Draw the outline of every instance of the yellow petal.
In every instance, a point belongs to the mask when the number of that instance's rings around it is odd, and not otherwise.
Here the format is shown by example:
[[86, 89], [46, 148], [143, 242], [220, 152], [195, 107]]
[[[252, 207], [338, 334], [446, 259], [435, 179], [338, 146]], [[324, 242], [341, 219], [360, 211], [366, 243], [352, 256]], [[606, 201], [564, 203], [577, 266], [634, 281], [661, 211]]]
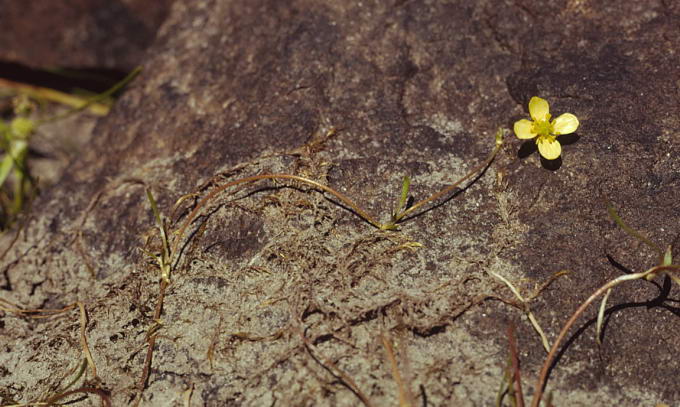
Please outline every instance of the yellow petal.
[[570, 113], [565, 113], [557, 117], [553, 122], [553, 129], [555, 135], [568, 134], [573, 133], [579, 127], [579, 122], [576, 116]]
[[553, 160], [559, 157], [561, 153], [561, 146], [559, 142], [551, 138], [542, 137], [537, 140], [537, 143], [539, 152], [544, 158], [549, 160]]
[[534, 138], [537, 134], [532, 132], [533, 124], [532, 122], [526, 119], [522, 119], [514, 123], [514, 131], [516, 135], [519, 139], [529, 139]]
[[534, 96], [536, 97], [532, 97], [529, 103], [529, 111], [530, 115], [534, 121], [540, 121], [549, 120], [549, 105], [547, 101], [539, 97]]

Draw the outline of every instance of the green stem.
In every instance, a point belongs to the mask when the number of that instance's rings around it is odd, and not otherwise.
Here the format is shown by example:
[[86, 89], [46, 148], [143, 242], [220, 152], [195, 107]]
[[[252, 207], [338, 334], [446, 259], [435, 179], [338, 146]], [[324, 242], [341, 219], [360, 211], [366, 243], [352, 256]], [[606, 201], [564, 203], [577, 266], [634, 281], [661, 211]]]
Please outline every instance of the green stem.
[[19, 170], [15, 169], [14, 190], [12, 216], [16, 216], [21, 210], [23, 206], [24, 190], [24, 179], [23, 175]]
[[[30, 85], [12, 81], [6, 79], [0, 78], [0, 88], [8, 88], [19, 94], [24, 94], [33, 99], [44, 99], [72, 107], [81, 107], [83, 103], [88, 103], [83, 97], [72, 95], [52, 89]], [[109, 109], [106, 105], [99, 103], [91, 103], [86, 106], [93, 114], [102, 116], [107, 114]]]

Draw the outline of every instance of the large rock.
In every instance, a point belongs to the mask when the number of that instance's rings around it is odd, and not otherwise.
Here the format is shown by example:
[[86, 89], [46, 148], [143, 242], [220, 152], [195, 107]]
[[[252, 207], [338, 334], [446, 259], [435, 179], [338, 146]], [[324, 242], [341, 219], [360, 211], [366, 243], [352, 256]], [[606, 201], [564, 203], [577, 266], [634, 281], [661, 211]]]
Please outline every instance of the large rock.
[[[238, 0], [176, 3], [146, 58], [144, 73], [95, 130], [89, 148], [34, 205], [33, 217], [3, 260], [0, 297], [25, 307], [58, 308], [81, 300], [89, 312], [87, 337], [101, 380], [97, 385], [110, 391], [116, 406], [133, 401], [144, 364], [146, 334], [154, 325], [159, 273], [141, 249], [156, 230], [141, 181], [153, 189], [162, 211], [170, 217], [175, 200], [189, 193], [202, 195], [234, 178], [268, 172], [298, 173], [330, 185], [385, 219], [400, 192], [400, 180], [406, 173], [413, 177], [413, 195], [419, 200], [465, 174], [491, 151], [495, 130], [524, 117], [530, 96], [547, 98], [553, 113], [574, 112], [582, 123], [558, 162], [545, 162], [512, 135], [491, 168], [459, 195], [404, 223], [400, 232], [379, 232], [339, 204], [297, 183], [265, 183], [224, 193], [207, 205], [186, 237], [167, 292], [149, 380], [142, 397], [144, 405], [181, 405], [186, 390], [193, 388], [193, 403], [212, 405], [356, 405], [361, 402], [347, 386], [348, 378], [376, 405], [397, 405], [399, 393], [381, 336], [390, 337], [397, 347], [400, 370], [419, 405], [485, 405], [493, 403], [507, 360], [506, 326], [517, 326], [525, 390], [529, 392], [546, 353], [521, 311], [486, 297], [514, 298], [489, 272], [501, 273], [528, 294], [560, 269], [572, 271], [540, 294], [531, 307], [551, 341], [578, 305], [599, 285], [628, 271], [642, 271], [655, 263], [654, 253], [627, 236], [608, 219], [603, 196], [614, 202], [629, 223], [660, 243], [680, 245], [678, 224], [680, 183], [678, 98], [680, 9], [669, 2], [651, 5], [627, 0], [613, 5], [576, 1], [497, 2], [341, 2]], [[556, 405], [637, 405], [680, 400], [676, 382], [679, 323], [662, 277], [654, 283], [634, 282], [612, 293], [602, 347], [594, 339], [594, 307], [576, 327], [547, 384]], [[2, 318], [0, 386], [17, 401], [30, 401], [47, 391], [81, 361], [77, 312], [41, 322], [7, 315]], [[199, 198], [185, 199], [173, 219], [180, 225]], [[339, 131], [322, 143], [323, 130], [333, 125]]]
[[0, 4], [0, 25], [3, 31], [0, 37], [0, 61], [5, 62], [15, 62], [36, 67], [68, 67], [130, 70], [139, 64], [147, 47], [153, 42], [157, 28], [168, 15], [171, 0], [156, 0], [152, 2], [141, 0], [72, 0], [22, 1], [2, 0]]

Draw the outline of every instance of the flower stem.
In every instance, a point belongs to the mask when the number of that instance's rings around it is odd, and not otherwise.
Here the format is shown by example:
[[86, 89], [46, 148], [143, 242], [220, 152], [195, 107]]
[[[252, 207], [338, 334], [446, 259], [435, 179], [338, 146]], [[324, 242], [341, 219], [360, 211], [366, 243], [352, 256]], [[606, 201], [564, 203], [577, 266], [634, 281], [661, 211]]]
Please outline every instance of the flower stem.
[[461, 184], [487, 168], [491, 163], [500, 149], [502, 145], [497, 143], [495, 147], [489, 155], [487, 159], [474, 168], [463, 177], [454, 183], [444, 188], [438, 192], [416, 203], [396, 216], [394, 223], [396, 223], [408, 215], [411, 214], [426, 204], [449, 194]]

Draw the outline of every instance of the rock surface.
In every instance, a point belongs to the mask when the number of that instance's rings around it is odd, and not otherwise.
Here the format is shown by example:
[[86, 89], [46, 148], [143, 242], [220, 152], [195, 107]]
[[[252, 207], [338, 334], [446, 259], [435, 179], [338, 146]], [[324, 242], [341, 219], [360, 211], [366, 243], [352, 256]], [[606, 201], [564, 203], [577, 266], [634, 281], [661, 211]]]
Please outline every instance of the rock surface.
[[157, 28], [167, 16], [171, 0], [155, 0], [151, 2], [143, 0], [72, 0], [22, 1], [2, 0], [0, 4], [0, 25], [2, 32], [0, 39], [0, 61], [19, 63], [35, 67], [101, 68], [123, 70], [131, 70], [141, 61], [144, 52], [154, 39]]
[[[603, 196], [615, 204], [626, 222], [661, 244], [679, 247], [680, 113], [680, 7], [673, 2], [521, 1], [433, 2], [415, 1], [347, 2], [252, 0], [176, 2], [143, 63], [145, 71], [106, 118], [99, 121], [88, 148], [36, 202], [31, 218], [1, 262], [0, 298], [26, 308], [60, 308], [80, 300], [90, 316], [86, 334], [99, 377], [88, 382], [110, 392], [114, 405], [126, 405], [136, 400], [150, 331], [159, 294], [159, 271], [141, 249], [159, 253], [153, 217], [142, 184], [152, 189], [175, 231], [208, 191], [239, 177], [274, 172], [300, 174], [336, 188], [372, 213], [387, 215], [399, 194], [402, 176], [412, 176], [412, 193], [418, 200], [462, 176], [488, 156], [496, 129], [525, 117], [530, 96], [547, 98], [554, 114], [573, 112], [582, 122], [575, 136], [563, 139], [563, 157], [556, 162], [541, 161], [531, 145], [510, 136], [491, 168], [455, 197], [403, 223], [400, 232], [379, 232], [333, 200], [300, 184], [266, 182], [229, 190], [207, 204], [183, 241], [165, 298], [149, 380], [141, 396], [142, 405], [183, 405], [185, 397], [201, 405], [359, 405], [352, 383], [375, 405], [396, 405], [400, 396], [383, 340], [393, 342], [402, 375], [418, 405], [492, 405], [507, 361], [507, 324], [517, 327], [525, 391], [529, 394], [546, 352], [521, 311], [489, 297], [514, 298], [489, 272], [501, 274], [528, 293], [561, 270], [571, 270], [532, 301], [531, 308], [552, 342], [571, 313], [601, 284], [626, 272], [645, 270], [657, 262], [654, 254], [609, 221]], [[674, 302], [679, 290], [660, 277], [654, 282], [634, 282], [612, 292], [602, 347], [594, 342], [595, 305], [574, 329], [548, 384], [557, 405], [647, 405], [680, 401], [677, 383], [680, 320]], [[4, 314], [0, 320], [0, 395], [4, 401], [28, 402], [61, 387], [83, 358], [76, 310], [45, 321]], [[6, 234], [2, 243], [8, 247], [14, 235]], [[99, 403], [94, 396], [79, 403]], [[339, 130], [327, 138], [330, 125]]]

